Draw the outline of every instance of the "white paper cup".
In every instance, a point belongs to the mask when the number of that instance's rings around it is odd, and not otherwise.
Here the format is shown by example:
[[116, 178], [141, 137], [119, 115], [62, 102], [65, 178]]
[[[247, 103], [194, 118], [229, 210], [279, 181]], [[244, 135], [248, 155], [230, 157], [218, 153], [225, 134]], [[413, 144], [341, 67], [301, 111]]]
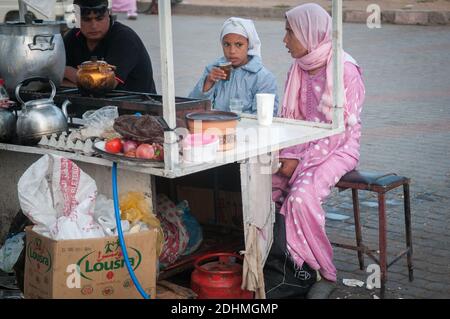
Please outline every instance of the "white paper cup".
[[259, 125], [262, 125], [267, 126], [272, 124], [274, 107], [275, 94], [265, 93], [257, 93], [256, 95], [257, 111], [257, 117]]

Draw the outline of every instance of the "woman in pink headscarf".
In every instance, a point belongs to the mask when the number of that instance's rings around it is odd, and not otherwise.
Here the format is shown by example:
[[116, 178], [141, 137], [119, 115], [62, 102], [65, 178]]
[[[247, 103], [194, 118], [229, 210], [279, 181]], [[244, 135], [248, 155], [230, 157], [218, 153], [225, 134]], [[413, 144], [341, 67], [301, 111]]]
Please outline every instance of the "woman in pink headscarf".
[[[344, 107], [345, 132], [326, 138], [288, 148], [281, 151], [279, 156], [282, 166], [273, 177], [273, 198], [285, 220], [287, 249], [295, 264], [300, 267], [305, 263], [313, 269], [318, 271], [328, 281], [336, 282], [336, 269], [333, 263], [333, 251], [325, 231], [325, 212], [321, 205], [325, 198], [330, 194], [330, 190], [344, 174], [355, 168], [358, 162], [361, 130], [360, 115], [365, 93], [360, 68], [348, 54], [344, 53], [344, 86], [345, 90]], [[283, 117], [331, 124], [332, 112], [332, 20], [328, 13], [318, 5], [310, 3], [295, 7], [286, 13], [286, 34], [283, 41], [294, 60], [287, 77], [284, 98], [279, 114]]]
[[127, 14], [127, 18], [133, 20], [137, 19], [138, 16], [137, 11], [137, 0], [113, 0], [112, 3], [112, 8], [113, 12], [126, 12]]

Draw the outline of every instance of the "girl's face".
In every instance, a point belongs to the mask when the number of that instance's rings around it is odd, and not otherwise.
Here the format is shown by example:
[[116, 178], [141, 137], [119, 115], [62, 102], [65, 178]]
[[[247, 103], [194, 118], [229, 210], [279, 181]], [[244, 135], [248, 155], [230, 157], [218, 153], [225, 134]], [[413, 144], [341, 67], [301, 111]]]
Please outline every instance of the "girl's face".
[[232, 33], [229, 33], [223, 37], [222, 44], [224, 55], [227, 60], [231, 62], [233, 67], [238, 67], [244, 65], [248, 62], [248, 54], [247, 56], [248, 48], [248, 39], [244, 36]]
[[292, 57], [297, 59], [302, 57], [309, 53], [308, 52], [307, 49], [303, 47], [303, 46], [294, 34], [293, 31], [290, 26], [289, 22], [286, 19], [286, 23], [285, 27], [286, 33], [283, 39], [285, 46], [288, 50]]

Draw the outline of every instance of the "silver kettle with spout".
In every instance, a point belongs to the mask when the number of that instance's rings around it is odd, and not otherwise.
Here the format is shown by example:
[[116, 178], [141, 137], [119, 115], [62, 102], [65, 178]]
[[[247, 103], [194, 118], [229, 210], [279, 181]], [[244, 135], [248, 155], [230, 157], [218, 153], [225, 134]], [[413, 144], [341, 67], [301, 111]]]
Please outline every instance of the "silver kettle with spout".
[[[16, 99], [22, 106], [17, 119], [16, 132], [20, 144], [37, 144], [43, 136], [48, 136], [54, 133], [59, 134], [68, 130], [67, 109], [67, 105], [71, 103], [67, 99], [63, 104], [61, 109], [55, 105], [53, 99], [56, 93], [56, 88], [54, 83], [50, 79], [39, 77], [33, 77], [25, 80], [18, 84], [15, 90]], [[22, 86], [25, 86], [34, 81], [46, 82], [50, 83], [52, 90], [50, 98], [46, 99], [41, 99], [24, 102], [20, 96], [20, 90]]]

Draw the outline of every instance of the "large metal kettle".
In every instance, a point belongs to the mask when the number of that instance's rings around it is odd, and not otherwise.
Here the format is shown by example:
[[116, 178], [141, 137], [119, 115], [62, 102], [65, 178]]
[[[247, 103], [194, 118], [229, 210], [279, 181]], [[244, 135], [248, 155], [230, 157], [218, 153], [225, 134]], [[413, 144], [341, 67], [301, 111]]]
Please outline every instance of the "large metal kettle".
[[[62, 110], [54, 104], [53, 99], [56, 93], [56, 88], [54, 83], [50, 79], [39, 77], [31, 77], [19, 83], [15, 90], [16, 100], [23, 105], [17, 119], [16, 132], [20, 144], [34, 144], [38, 143], [41, 137], [50, 135], [54, 133], [58, 134], [68, 130], [67, 111], [67, 106], [71, 101], [65, 101], [62, 106]], [[50, 83], [52, 90], [50, 98], [46, 99], [41, 99], [24, 102], [20, 96], [20, 90], [22, 86], [25, 86], [34, 81], [46, 82]]]
[[[6, 88], [12, 90], [23, 80], [35, 76], [46, 77], [50, 79], [59, 87], [63, 79], [66, 60], [64, 42], [60, 32], [63, 22], [59, 21], [49, 21], [35, 20], [31, 23], [16, 22], [0, 23], [0, 77], [4, 78], [6, 82]], [[32, 83], [35, 90], [42, 89], [43, 85], [39, 83]]]

